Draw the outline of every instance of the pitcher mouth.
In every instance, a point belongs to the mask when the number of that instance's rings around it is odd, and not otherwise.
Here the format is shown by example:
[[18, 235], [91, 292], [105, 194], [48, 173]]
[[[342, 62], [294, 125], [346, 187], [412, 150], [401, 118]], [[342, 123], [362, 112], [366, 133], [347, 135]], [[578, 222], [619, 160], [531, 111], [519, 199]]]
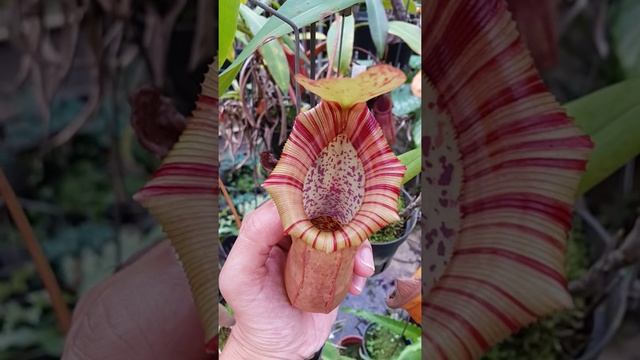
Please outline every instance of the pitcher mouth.
[[[364, 103], [345, 109], [340, 109], [339, 104], [322, 101], [314, 108], [298, 116], [292, 133], [286, 144], [280, 160], [263, 185], [275, 202], [287, 234], [305, 241], [315, 249], [330, 252], [358, 245], [384, 226], [399, 220], [397, 206], [401, 182], [405, 168], [391, 151], [377, 122]], [[319, 129], [324, 132], [313, 139], [308, 135]]]
[[296, 80], [308, 90], [323, 98], [316, 107], [298, 115], [279, 161], [263, 185], [274, 201], [287, 234], [304, 241], [315, 249], [327, 252], [333, 252], [348, 247], [357, 246], [382, 227], [399, 220], [396, 204], [400, 195], [400, 185], [406, 169], [392, 152], [378, 123], [365, 104], [368, 99], [388, 92], [404, 83], [406, 78], [402, 72], [388, 65], [375, 66], [353, 78], [338, 78], [313, 80], [297, 75]]

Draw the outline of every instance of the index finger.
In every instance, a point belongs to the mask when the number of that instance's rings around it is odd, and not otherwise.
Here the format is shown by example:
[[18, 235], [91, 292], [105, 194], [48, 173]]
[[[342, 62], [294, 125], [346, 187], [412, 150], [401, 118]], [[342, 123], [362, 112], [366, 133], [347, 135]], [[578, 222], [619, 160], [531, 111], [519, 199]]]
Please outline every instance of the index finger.
[[284, 236], [284, 230], [277, 210], [273, 201], [270, 200], [265, 203], [247, 215], [244, 220], [235, 243], [225, 263], [225, 267], [230, 267], [242, 269], [242, 271], [251, 272], [259, 269], [264, 266], [271, 250]]

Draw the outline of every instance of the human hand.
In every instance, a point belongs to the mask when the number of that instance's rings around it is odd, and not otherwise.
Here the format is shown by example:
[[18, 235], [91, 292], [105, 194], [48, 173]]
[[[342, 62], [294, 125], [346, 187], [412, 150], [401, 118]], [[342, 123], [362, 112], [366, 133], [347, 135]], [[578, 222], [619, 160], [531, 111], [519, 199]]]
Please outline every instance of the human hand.
[[129, 265], [117, 272], [111, 277], [92, 289], [81, 298], [74, 312], [71, 330], [68, 332], [62, 360], [89, 359], [93, 360], [108, 359], [172, 360], [177, 359], [194, 360], [214, 358], [205, 354], [204, 335], [184, 272], [178, 262], [175, 253], [167, 240], [154, 246]]
[[[292, 360], [309, 358], [323, 345], [329, 335], [337, 314], [337, 308], [328, 314], [308, 313], [293, 307], [286, 294], [283, 277], [287, 251], [291, 241], [289, 237], [283, 236], [283, 230], [277, 210], [273, 202], [269, 201], [245, 217], [238, 237], [221, 271], [219, 281], [220, 291], [234, 312], [236, 323], [225, 346], [221, 359], [283, 359]], [[368, 277], [374, 274], [373, 258], [369, 242], [365, 241], [357, 251], [354, 266], [354, 274], [350, 289], [351, 293], [356, 295], [361, 292]]]

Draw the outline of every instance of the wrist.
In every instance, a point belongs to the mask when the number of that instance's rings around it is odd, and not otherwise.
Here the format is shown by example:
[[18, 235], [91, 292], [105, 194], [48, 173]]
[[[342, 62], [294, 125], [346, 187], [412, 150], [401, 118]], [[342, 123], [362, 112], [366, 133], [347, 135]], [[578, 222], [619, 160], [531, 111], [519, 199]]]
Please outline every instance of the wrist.
[[254, 344], [248, 339], [244, 339], [243, 335], [237, 330], [233, 330], [226, 342], [220, 358], [222, 360], [279, 360], [283, 359], [290, 360], [304, 360], [305, 358], [299, 355], [280, 350], [273, 350], [261, 347]]

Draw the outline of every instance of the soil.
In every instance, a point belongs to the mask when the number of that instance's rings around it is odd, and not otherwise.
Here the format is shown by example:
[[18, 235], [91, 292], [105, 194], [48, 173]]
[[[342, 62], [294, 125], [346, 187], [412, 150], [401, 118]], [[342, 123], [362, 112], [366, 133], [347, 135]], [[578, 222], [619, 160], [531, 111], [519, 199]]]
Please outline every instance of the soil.
[[[404, 230], [406, 221], [408, 219], [402, 219], [401, 221], [390, 224], [380, 230], [372, 235], [368, 240], [372, 243], [383, 243], [395, 240], [396, 239], [401, 236]], [[402, 212], [405, 207], [404, 199], [400, 196], [398, 203], [398, 212]]]

